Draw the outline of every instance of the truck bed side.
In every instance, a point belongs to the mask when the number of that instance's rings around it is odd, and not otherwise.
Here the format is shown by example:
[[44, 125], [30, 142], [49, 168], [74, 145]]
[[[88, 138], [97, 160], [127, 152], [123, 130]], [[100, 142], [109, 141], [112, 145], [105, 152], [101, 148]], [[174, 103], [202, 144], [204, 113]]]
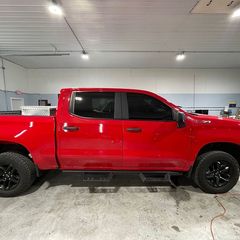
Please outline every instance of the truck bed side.
[[0, 144], [19, 144], [27, 150], [31, 155], [35, 164], [37, 164], [39, 169], [56, 169], [58, 165], [55, 156], [55, 117], [51, 116], [50, 117], [36, 116], [0, 116]]

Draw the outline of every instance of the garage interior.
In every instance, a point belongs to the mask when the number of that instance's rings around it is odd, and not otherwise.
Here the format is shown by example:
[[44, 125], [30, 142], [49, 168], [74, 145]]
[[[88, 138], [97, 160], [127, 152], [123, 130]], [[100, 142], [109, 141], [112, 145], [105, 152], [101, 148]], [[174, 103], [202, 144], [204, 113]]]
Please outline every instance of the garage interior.
[[[123, 88], [147, 90], [158, 94], [189, 112], [240, 119], [240, 0], [157, 0], [70, 0], [53, 1], [43, 0], [0, 0], [0, 111], [4, 113], [14, 111], [20, 111], [22, 106], [57, 106], [59, 92], [63, 88]], [[161, 183], [143, 183], [137, 176], [126, 174], [118, 174], [109, 182], [83, 182], [81, 173], [62, 173], [57, 171], [45, 172], [27, 193], [15, 198], [0, 198], [0, 230], [1, 240], [66, 239], [72, 240], [79, 239], [127, 239], [135, 240], [156, 239], [221, 239], [228, 240], [239, 239], [240, 231], [240, 184], [227, 194], [219, 195], [206, 194], [194, 187], [184, 179], [180, 179], [177, 188]]]

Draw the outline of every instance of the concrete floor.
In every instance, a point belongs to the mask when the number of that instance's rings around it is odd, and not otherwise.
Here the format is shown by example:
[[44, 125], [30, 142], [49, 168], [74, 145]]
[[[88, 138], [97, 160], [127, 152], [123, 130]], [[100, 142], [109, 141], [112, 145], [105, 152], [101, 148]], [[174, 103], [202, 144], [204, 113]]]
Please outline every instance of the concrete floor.
[[[30, 190], [24, 195], [16, 198], [0, 199], [0, 240], [79, 240], [130, 240], [181, 239], [185, 240], [190, 239], [211, 239], [210, 227], [210, 219], [223, 211], [213, 195], [203, 193], [198, 189], [186, 185], [173, 189], [168, 186], [151, 186], [141, 183], [137, 176], [121, 175], [117, 176], [108, 184], [90, 183], [79, 181], [80, 177], [78, 173], [66, 173], [50, 172], [38, 180]], [[214, 221], [213, 228], [216, 239], [232, 240], [240, 238], [240, 196], [223, 195], [218, 198], [227, 209], [226, 215]], [[240, 183], [230, 192], [234, 193], [240, 192]]]

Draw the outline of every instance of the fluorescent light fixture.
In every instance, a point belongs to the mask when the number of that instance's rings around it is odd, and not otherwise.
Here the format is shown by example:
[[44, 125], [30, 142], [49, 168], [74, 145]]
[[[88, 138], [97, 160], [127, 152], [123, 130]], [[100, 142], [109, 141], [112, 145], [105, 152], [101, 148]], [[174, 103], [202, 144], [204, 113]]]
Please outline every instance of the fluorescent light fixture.
[[89, 55], [86, 51], [82, 51], [82, 55], [81, 56], [83, 60], [89, 60]]
[[184, 52], [180, 53], [176, 55], [176, 60], [179, 61], [183, 61], [186, 57]]
[[54, 0], [49, 4], [48, 9], [52, 14], [60, 16], [63, 15], [63, 10], [60, 4], [59, 4], [55, 1]]
[[233, 11], [232, 16], [232, 18], [240, 17], [240, 8], [237, 8], [237, 9]]

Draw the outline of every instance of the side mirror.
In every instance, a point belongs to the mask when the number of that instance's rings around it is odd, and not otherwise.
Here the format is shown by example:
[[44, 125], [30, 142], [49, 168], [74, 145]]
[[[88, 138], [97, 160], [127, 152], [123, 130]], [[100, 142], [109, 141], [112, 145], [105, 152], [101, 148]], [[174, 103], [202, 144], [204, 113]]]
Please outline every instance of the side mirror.
[[186, 126], [185, 119], [185, 114], [181, 112], [177, 112], [177, 122], [178, 128], [184, 128]]

